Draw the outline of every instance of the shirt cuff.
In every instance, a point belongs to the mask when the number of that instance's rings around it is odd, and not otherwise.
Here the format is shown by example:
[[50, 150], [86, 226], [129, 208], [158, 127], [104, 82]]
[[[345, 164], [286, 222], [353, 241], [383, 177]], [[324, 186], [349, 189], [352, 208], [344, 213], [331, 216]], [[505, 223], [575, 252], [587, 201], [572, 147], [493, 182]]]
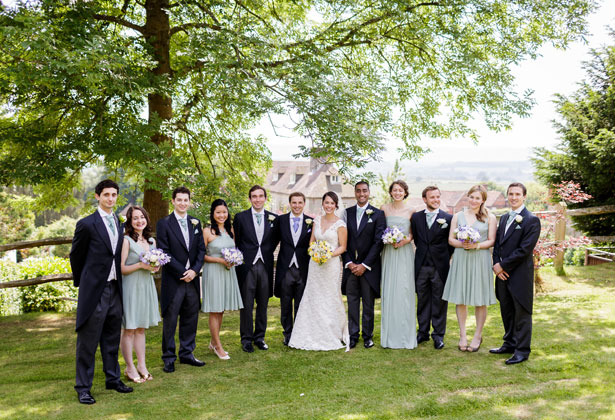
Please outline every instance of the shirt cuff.
[[351, 263], [352, 262], [347, 262], [344, 266], [344, 268], [348, 268], [348, 267]]
[[369, 271], [371, 271], [371, 267], [367, 266], [366, 264], [362, 263], [363, 266]]

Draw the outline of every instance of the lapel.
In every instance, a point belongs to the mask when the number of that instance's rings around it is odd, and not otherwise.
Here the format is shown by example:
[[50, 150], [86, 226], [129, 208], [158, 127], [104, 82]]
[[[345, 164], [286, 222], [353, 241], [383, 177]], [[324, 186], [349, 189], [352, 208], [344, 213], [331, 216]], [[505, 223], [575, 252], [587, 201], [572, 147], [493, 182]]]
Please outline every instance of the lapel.
[[[501, 242], [502, 243], [509, 239], [512, 234], [516, 229], [517, 228], [515, 227], [519, 225], [516, 221], [513, 221], [510, 226], [508, 230], [504, 235]], [[520, 215], [525, 219], [527, 215], [527, 208], [524, 208], [522, 212], [518, 215]], [[503, 229], [505, 229], [506, 224], [508, 221], [509, 213], [507, 213], [505, 222], [503, 226]]]
[[[94, 214], [94, 223], [95, 227], [103, 241], [111, 253], [113, 254], [113, 249], [111, 244], [111, 240], [107, 231], [107, 229], [101, 216], [97, 210]], [[118, 237], [119, 240], [119, 234]]]
[[171, 229], [177, 238], [184, 248], [188, 251], [188, 248], [185, 243], [185, 240], [178, 221], [173, 211], [169, 217], [169, 222]]
[[[366, 207], [361, 219], [360, 224], [357, 228], [357, 233], [359, 236], [361, 232], [365, 227], [368, 222], [367, 222], [370, 217], [367, 213], [367, 211], [373, 207], [369, 203], [367, 207]], [[356, 219], [356, 214], [355, 216], [355, 221]]]
[[350, 231], [357, 231], [356, 220], [356, 215], [357, 205], [350, 207], [346, 210], [347, 216], [347, 220], [346, 220], [349, 232]]
[[194, 244], [195, 240], [195, 235], [194, 233], [195, 227], [190, 220], [194, 220], [188, 214], [187, 219], [188, 232], [189, 240], [189, 248], [192, 248]]
[[[301, 240], [304, 235], [308, 235], [308, 229], [309, 231], [310, 226], [307, 225], [306, 222], [308, 220], [305, 214], [303, 214], [303, 218], [301, 222], [300, 229], [301, 227], [301, 236], [300, 234], [298, 243]], [[311, 235], [311, 231], [309, 234], [310, 235]]]
[[263, 242], [268, 233], [271, 229], [269, 218], [270, 213], [269, 213], [265, 209], [263, 215], [264, 213], [263, 221], [264, 225], [263, 236]]
[[258, 245], [258, 239], [255, 226], [254, 217], [252, 213], [252, 208], [251, 208], [246, 211], [246, 222], [248, 226], [248, 230], [251, 234], [255, 243]]
[[280, 235], [283, 236], [285, 241], [291, 240], [290, 241], [290, 243], [293, 243], [292, 232], [290, 226], [291, 214], [289, 211], [289, 213], [279, 216], [280, 218], [279, 222], [280, 230]]

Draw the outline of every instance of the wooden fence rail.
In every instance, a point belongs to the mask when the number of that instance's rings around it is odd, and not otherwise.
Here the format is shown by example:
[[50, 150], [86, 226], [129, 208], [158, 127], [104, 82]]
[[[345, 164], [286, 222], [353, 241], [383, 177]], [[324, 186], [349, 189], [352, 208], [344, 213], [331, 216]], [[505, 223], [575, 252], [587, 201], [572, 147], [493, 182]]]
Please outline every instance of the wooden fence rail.
[[11, 250], [15, 250], [31, 248], [50, 245], [70, 244], [72, 241], [72, 237], [58, 237], [54, 238], [49, 238], [45, 239], [28, 241], [24, 241], [2, 245], [0, 245], [0, 252], [3, 252]]

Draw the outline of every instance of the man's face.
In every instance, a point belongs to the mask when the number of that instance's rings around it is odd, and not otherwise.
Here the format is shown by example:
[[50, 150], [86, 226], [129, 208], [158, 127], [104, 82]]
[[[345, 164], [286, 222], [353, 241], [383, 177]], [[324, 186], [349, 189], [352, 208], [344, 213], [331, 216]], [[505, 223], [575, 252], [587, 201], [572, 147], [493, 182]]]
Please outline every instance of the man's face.
[[258, 212], [260, 212], [263, 208], [266, 201], [266, 198], [264, 190], [260, 189], [253, 191], [250, 194], [250, 201], [252, 205], [253, 208]]
[[290, 204], [291, 210], [294, 216], [299, 216], [303, 211], [305, 204], [305, 203], [302, 197], [298, 196], [293, 196], [290, 201]]
[[507, 197], [508, 201], [511, 206], [513, 210], [518, 208], [523, 205], [526, 198], [523, 194], [523, 190], [521, 187], [513, 186], [508, 189]]
[[439, 190], [435, 189], [436, 190], [431, 190], [427, 192], [425, 197], [423, 197], [423, 200], [426, 205], [428, 210], [432, 212], [439, 208], [441, 203], [441, 194]]
[[108, 187], [103, 189], [100, 194], [95, 194], [95, 197], [98, 201], [99, 205], [104, 211], [108, 212], [112, 211], [116, 203], [118, 194], [118, 190], [112, 187]]
[[175, 210], [178, 214], [182, 215], [186, 213], [190, 206], [190, 198], [189, 194], [185, 193], [177, 193], [175, 197], [172, 201]]
[[367, 184], [362, 183], [355, 186], [355, 196], [357, 203], [360, 207], [363, 207], [368, 202], [370, 194], [370, 192], [369, 188]]

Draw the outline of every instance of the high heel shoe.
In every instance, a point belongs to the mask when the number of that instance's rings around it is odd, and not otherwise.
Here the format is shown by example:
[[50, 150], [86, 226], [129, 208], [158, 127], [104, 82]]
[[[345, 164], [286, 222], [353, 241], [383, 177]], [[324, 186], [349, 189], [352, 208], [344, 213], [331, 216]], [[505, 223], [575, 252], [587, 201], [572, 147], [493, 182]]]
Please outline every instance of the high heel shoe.
[[479, 344], [478, 347], [474, 348], [475, 347], [468, 346], [468, 350], [466, 351], [473, 352], [478, 352], [483, 341], [483, 340], [482, 336]]
[[137, 377], [130, 377], [127, 372], [128, 371], [124, 371], [124, 375], [127, 380], [134, 383], [138, 383], [139, 384], [144, 382], [145, 380], [140, 375]]
[[146, 374], [141, 373], [138, 369], [137, 370], [139, 374], [143, 379], [144, 383], [145, 381], [149, 381], [153, 380], [153, 376], [149, 372]]
[[222, 360], [229, 360], [230, 358], [230, 357], [227, 352], [222, 356], [218, 353], [218, 349], [215, 346], [214, 347], [210, 341], [209, 345], [209, 349], [212, 350], [217, 357]]
[[468, 351], [468, 345], [463, 346], [459, 344], [458, 343], [458, 347], [459, 351], [464, 352]]

